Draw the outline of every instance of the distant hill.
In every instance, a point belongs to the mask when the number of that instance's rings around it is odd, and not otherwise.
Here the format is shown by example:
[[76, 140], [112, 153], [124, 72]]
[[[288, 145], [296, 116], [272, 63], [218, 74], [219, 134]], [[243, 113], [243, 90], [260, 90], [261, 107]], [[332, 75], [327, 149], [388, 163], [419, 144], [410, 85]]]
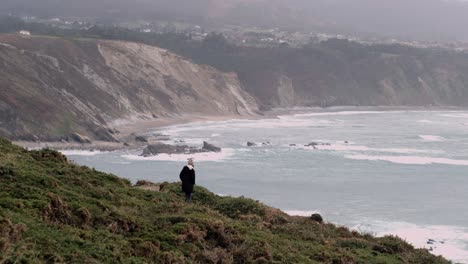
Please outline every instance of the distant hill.
[[360, 34], [377, 34], [383, 36], [391, 36], [422, 40], [443, 41], [468, 40], [468, 34], [464, 27], [468, 22], [468, 3], [456, 0], [337, 0], [205, 0], [138, 0], [134, 1], [124, 0], [88, 0], [76, 1], [68, 0], [64, 1], [48, 0], [0, 0], [1, 9], [0, 13], [12, 13], [51, 17], [57, 16], [94, 17], [109, 21], [124, 19], [128, 20], [153, 19], [176, 21], [186, 21], [196, 23], [209, 23], [214, 25], [231, 24], [250, 26], [279, 27], [293, 30], [297, 29]]
[[449, 262], [441, 257], [436, 257], [424, 249], [417, 249], [400, 239], [392, 236], [377, 238], [328, 223], [320, 223], [305, 217], [291, 217], [280, 211], [247, 198], [220, 197], [199, 186], [195, 187], [194, 202], [190, 204], [185, 203], [178, 184], [163, 183], [158, 185], [142, 182], [143, 187], [132, 186], [129, 181], [82, 166], [72, 164], [60, 153], [51, 150], [27, 151], [0, 138], [0, 262], [5, 263], [213, 263], [384, 263], [444, 264]]

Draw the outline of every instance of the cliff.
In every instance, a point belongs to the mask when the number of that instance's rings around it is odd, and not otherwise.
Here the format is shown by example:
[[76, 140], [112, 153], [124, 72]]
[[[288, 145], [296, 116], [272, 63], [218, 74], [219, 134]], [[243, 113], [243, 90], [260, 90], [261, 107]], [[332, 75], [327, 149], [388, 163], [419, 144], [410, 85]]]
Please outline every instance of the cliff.
[[0, 35], [0, 135], [12, 139], [51, 141], [70, 140], [83, 136], [106, 141], [114, 141], [113, 130], [109, 128], [109, 124], [127, 119], [148, 119], [161, 117], [185, 115], [238, 116], [254, 115], [258, 111], [255, 99], [244, 91], [235, 73], [223, 73], [211, 67], [193, 63], [164, 49], [130, 42], [33, 36], [27, 37], [16, 35]]
[[377, 238], [328, 223], [321, 223], [311, 218], [289, 216], [278, 210], [246, 198], [220, 197], [201, 187], [195, 186], [194, 203], [186, 204], [180, 190], [180, 185], [165, 183], [157, 185], [141, 181], [141, 186], [132, 186], [129, 181], [82, 166], [69, 163], [66, 157], [52, 150], [27, 151], [0, 138], [0, 263], [257, 263], [435, 263], [450, 263], [444, 259], [431, 255], [427, 250], [417, 249], [396, 237]]
[[[23, 37], [16, 35], [0, 35], [0, 135], [14, 140], [43, 141], [82, 141], [87, 138], [109, 141], [115, 141], [113, 125], [127, 121], [183, 116], [249, 116], [274, 107], [315, 106], [324, 107], [345, 105], [360, 106], [387, 106], [468, 107], [468, 54], [451, 50], [422, 48], [397, 45], [365, 45], [345, 40], [333, 39], [299, 48], [281, 47], [240, 47], [231, 45], [221, 35], [211, 34], [202, 42], [194, 41], [186, 36], [174, 34], [150, 34], [115, 28], [95, 28], [84, 31], [63, 33], [66, 37]], [[150, 45], [133, 42], [70, 37], [74, 35], [99, 38], [122, 39], [144, 42]]]
[[179, 52], [199, 63], [208, 64], [223, 70], [237, 73], [246, 90], [253, 95], [264, 108], [296, 106], [320, 106], [324, 107], [341, 105], [388, 106], [468, 106], [468, 54], [451, 50], [420, 48], [397, 45], [365, 45], [345, 40], [333, 39], [299, 48], [279, 47], [260, 48], [246, 47], [234, 47], [220, 40], [210, 39], [197, 49], [185, 47], [179, 48]]

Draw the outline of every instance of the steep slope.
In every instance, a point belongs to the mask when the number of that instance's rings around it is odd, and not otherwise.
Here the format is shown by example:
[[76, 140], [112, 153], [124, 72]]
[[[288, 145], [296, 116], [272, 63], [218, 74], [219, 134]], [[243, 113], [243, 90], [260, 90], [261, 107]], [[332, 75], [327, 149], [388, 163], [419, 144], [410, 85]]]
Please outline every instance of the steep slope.
[[59, 140], [72, 138], [75, 133], [102, 140], [113, 141], [112, 130], [107, 129], [108, 123], [118, 119], [135, 117], [150, 118], [187, 114], [212, 115], [252, 115], [257, 112], [256, 101], [243, 90], [235, 73], [223, 73], [209, 66], [197, 65], [179, 56], [160, 48], [127, 42], [45, 37], [23, 37], [16, 35], [0, 35], [0, 135], [15, 139], [36, 140]]
[[330, 224], [320, 223], [304, 217], [291, 217], [280, 211], [246, 198], [219, 197], [203, 188], [196, 186], [193, 204], [186, 204], [180, 192], [180, 185], [164, 183], [152, 191], [134, 187], [125, 179], [69, 163], [66, 157], [57, 152], [49, 150], [27, 151], [0, 138], [0, 263], [7, 263], [317, 263], [402, 263], [427, 264], [450, 263], [441, 257], [432, 256], [427, 250], [417, 249], [398, 238], [389, 236], [377, 238]]

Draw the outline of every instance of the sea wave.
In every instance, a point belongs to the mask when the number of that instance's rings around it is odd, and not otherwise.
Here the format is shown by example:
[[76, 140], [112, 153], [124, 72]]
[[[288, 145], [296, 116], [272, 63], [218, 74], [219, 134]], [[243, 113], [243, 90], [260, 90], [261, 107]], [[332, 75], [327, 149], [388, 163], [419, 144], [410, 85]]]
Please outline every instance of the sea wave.
[[174, 136], [188, 131], [209, 130], [214, 131], [211, 135], [213, 138], [221, 133], [218, 131], [226, 131], [224, 130], [234, 131], [244, 129], [259, 129], [292, 128], [315, 127], [326, 127], [335, 126], [343, 122], [339, 120], [325, 120], [303, 119], [292, 116], [278, 116], [278, 118], [274, 118], [258, 120], [235, 120], [211, 122], [212, 121], [201, 123], [194, 123], [183, 125], [168, 127], [162, 130], [154, 131], [160, 133], [162, 132]]
[[468, 119], [468, 113], [466, 112], [454, 112], [456, 113], [443, 114], [439, 114], [439, 116], [453, 118], [457, 118]]
[[59, 150], [63, 155], [70, 156], [94, 156], [104, 154], [110, 153], [108, 152], [102, 151], [98, 151], [80, 150]]
[[340, 151], [366, 152], [375, 152], [394, 153], [401, 154], [422, 153], [430, 153], [439, 154], [444, 152], [440, 150], [417, 149], [407, 148], [373, 148], [361, 145], [354, 145], [351, 143], [345, 144], [347, 143], [337, 143], [328, 145], [304, 146], [300, 146], [296, 148], [309, 149], [319, 150]]
[[449, 165], [464, 166], [468, 166], [468, 160], [461, 160], [445, 158], [430, 157], [412, 156], [381, 156], [359, 155], [346, 155], [345, 158], [356, 160], [382, 161], [386, 161], [394, 163], [412, 165], [421, 165], [440, 164]]
[[293, 116], [298, 117], [304, 117], [323, 116], [334, 116], [338, 115], [342, 116], [349, 115], [354, 115], [373, 114], [387, 114], [402, 113], [405, 111], [338, 111], [336, 112], [318, 112], [314, 113], [296, 114]]
[[445, 141], [445, 138], [441, 137], [443, 136], [431, 135], [419, 135], [419, 136], [423, 141], [432, 142], [440, 142]]
[[405, 240], [418, 248], [425, 248], [430, 249], [433, 254], [437, 255], [441, 255], [457, 263], [468, 263], [468, 229], [466, 228], [456, 226], [434, 225], [427, 225], [427, 226], [404, 222], [393, 222], [370, 220], [360, 220], [359, 223], [351, 227], [353, 229], [362, 232], [375, 234], [378, 236], [391, 235], [395, 235]]
[[190, 154], [160, 154], [155, 156], [147, 157], [140, 156], [136, 155], [122, 155], [122, 157], [128, 160], [137, 161], [187, 161], [188, 158], [194, 158], [195, 162], [218, 161], [222, 161], [230, 158], [234, 153], [234, 149], [226, 148], [221, 150], [223, 151], [217, 153], [213, 152], [200, 153]]
[[429, 124], [435, 123], [434, 122], [430, 120], [427, 120], [423, 119], [425, 120], [418, 120], [418, 123], [422, 123]]

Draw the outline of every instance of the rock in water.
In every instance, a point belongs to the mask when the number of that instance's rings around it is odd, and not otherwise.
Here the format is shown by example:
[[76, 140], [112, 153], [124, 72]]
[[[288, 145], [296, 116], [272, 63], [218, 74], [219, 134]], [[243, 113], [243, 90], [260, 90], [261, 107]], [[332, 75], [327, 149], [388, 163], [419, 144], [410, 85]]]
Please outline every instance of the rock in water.
[[154, 156], [160, 154], [191, 154], [207, 152], [220, 152], [222, 149], [206, 142], [204, 142], [203, 148], [198, 148], [192, 147], [185, 145], [170, 145], [162, 143], [158, 143], [149, 145], [143, 150], [142, 156], [146, 157], [150, 156]]
[[221, 152], [221, 148], [215, 146], [209, 143], [204, 141], [203, 144], [202, 150], [208, 151], [211, 152]]
[[142, 136], [136, 136], [135, 139], [135, 141], [139, 142], [148, 143], [148, 139], [146, 137]]
[[250, 147], [258, 146], [254, 143], [252, 142], [251, 142], [247, 142], [247, 146]]
[[314, 147], [312, 148], [317, 149], [317, 146], [332, 146], [330, 145], [332, 144], [328, 143], [312, 142], [306, 145], [303, 146], [308, 147]]
[[310, 218], [312, 220], [319, 223], [323, 223], [323, 219], [321, 215], [319, 214], [312, 214]]
[[147, 146], [143, 151], [143, 152], [142, 156], [146, 156], [144, 157], [151, 156], [161, 154], [181, 154], [185, 153], [190, 150], [190, 147], [186, 146], [187, 145], [180, 146], [176, 146], [160, 143], [156, 143], [158, 144], [152, 144]]

